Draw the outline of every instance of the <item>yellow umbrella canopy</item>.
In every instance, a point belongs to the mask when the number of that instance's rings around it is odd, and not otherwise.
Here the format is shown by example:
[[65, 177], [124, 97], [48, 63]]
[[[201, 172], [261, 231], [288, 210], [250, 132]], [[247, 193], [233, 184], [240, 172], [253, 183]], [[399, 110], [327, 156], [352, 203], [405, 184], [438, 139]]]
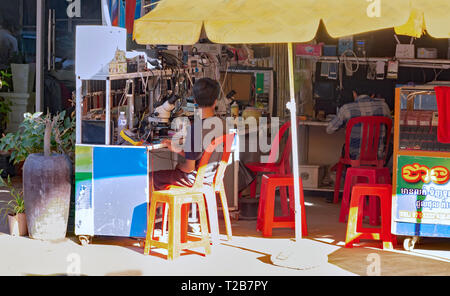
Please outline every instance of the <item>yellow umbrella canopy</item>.
[[424, 12], [424, 19], [427, 31], [431, 36], [438, 38], [450, 38], [450, 19], [449, 15], [450, 11], [450, 0], [435, 0], [431, 1], [427, 0], [414, 0], [414, 1], [419, 9]]
[[334, 37], [338, 37], [406, 24], [410, 14], [410, 0], [397, 0], [393, 1], [379, 0], [232, 0], [162, 0], [151, 12], [135, 21], [133, 34], [137, 43], [144, 44], [177, 44], [182, 45], [193, 44], [197, 42], [203, 25], [208, 38], [214, 43], [272, 43], [303, 42], [313, 40], [322, 18], [330, 35]]

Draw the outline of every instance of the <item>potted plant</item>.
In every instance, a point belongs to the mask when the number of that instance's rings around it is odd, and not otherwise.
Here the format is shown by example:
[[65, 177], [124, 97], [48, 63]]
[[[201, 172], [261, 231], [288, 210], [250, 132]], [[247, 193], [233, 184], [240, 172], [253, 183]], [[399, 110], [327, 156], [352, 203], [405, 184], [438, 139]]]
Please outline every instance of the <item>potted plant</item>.
[[[0, 151], [10, 152], [10, 161], [15, 165], [17, 165], [20, 171], [26, 158], [33, 153], [40, 153], [44, 152], [44, 140], [45, 122], [41, 112], [37, 112], [33, 114], [29, 113], [25, 113], [23, 122], [19, 126], [19, 130], [13, 133], [9, 133], [0, 139]], [[75, 120], [74, 116], [68, 117], [64, 110], [53, 117], [54, 123], [53, 128], [53, 132], [50, 140], [51, 150], [67, 155], [73, 164], [74, 159], [75, 133]]]
[[[7, 187], [13, 199], [8, 202], [4, 207], [0, 208], [0, 213], [4, 212], [3, 213], [3, 219], [8, 218], [8, 222], [10, 234], [14, 236], [24, 236], [28, 234], [27, 227], [27, 222], [25, 212], [25, 207], [23, 197], [23, 192], [13, 187], [9, 175], [6, 182], [0, 174], [0, 186], [3, 187]], [[0, 169], [0, 173], [3, 171]]]
[[18, 52], [10, 59], [12, 76], [13, 85], [13, 89], [15, 93], [28, 93], [32, 91], [34, 81], [35, 69], [35, 64], [31, 63], [26, 63], [24, 56], [19, 52]]
[[70, 206], [71, 189], [73, 185], [73, 168], [75, 136], [75, 117], [66, 117], [64, 111], [52, 117], [49, 113], [44, 118], [40, 112], [35, 114], [25, 113], [24, 120], [21, 124], [18, 132], [8, 134], [0, 140], [0, 150], [9, 150], [11, 154], [11, 161], [17, 164], [24, 161], [23, 170], [24, 201], [27, 208], [27, 218], [29, 237], [47, 240], [58, 240], [64, 238], [67, 230], [68, 214]]
[[[4, 134], [3, 133], [6, 129], [7, 124], [8, 120], [8, 115], [11, 111], [12, 102], [8, 99], [0, 95], [0, 134]], [[7, 73], [6, 71], [0, 70], [0, 92], [6, 91], [5, 92], [9, 91], [9, 84], [8, 80], [11, 78], [11, 74]]]
[[[51, 138], [52, 132], [57, 124], [59, 116], [52, 117], [49, 113], [43, 120], [45, 128], [44, 135], [44, 153], [33, 153], [27, 156], [23, 168], [23, 191], [25, 203], [28, 209], [27, 221], [29, 234], [31, 238], [54, 241], [64, 239], [66, 235], [70, 206], [71, 189], [72, 179], [71, 181], [72, 166], [68, 156], [60, 153], [54, 153], [51, 148]], [[58, 144], [57, 147], [62, 150], [61, 135], [56, 133], [53, 137]]]

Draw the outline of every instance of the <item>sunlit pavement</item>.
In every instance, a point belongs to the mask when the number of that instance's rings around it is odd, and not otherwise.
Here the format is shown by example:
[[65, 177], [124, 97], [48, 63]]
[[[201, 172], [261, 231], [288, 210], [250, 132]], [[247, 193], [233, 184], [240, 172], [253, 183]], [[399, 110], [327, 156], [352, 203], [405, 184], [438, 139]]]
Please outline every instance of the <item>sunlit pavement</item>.
[[221, 225], [221, 244], [212, 247], [212, 254], [203, 256], [203, 249], [197, 249], [192, 252], [184, 252], [181, 257], [173, 261], [166, 261], [163, 250], [155, 250], [148, 256], [143, 255], [143, 248], [137, 239], [114, 237], [94, 237], [92, 243], [86, 246], [81, 246], [77, 238], [72, 235], [61, 242], [48, 242], [31, 239], [27, 237], [13, 237], [9, 235], [3, 221], [0, 225], [0, 275], [55, 275], [70, 274], [93, 275], [158, 275], [239, 276], [332, 275], [344, 276], [353, 275], [450, 275], [450, 239], [422, 238], [412, 251], [404, 251], [402, 245], [403, 238], [399, 238], [399, 244], [394, 251], [380, 250], [380, 242], [364, 241], [350, 249], [343, 247], [346, 228], [346, 224], [338, 222], [339, 205], [326, 203], [323, 197], [306, 197], [306, 208], [308, 227], [307, 248], [304, 244], [294, 249], [305, 256], [313, 253], [317, 254], [323, 259], [323, 263], [313, 268], [301, 270], [274, 265], [271, 260], [271, 255], [276, 255], [293, 245], [294, 230], [288, 229], [274, 229], [272, 238], [263, 238], [260, 232], [256, 232], [256, 221], [236, 220], [232, 221], [233, 237], [231, 241], [226, 240], [224, 225]]

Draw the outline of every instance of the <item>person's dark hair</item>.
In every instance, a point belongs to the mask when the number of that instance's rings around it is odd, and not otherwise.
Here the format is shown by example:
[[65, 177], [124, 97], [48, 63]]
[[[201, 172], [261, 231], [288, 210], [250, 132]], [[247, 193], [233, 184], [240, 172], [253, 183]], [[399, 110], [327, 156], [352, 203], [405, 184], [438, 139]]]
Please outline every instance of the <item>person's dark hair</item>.
[[374, 94], [374, 92], [366, 87], [357, 87], [353, 90], [357, 93], [358, 97], [360, 95], [366, 95], [370, 96]]
[[18, 31], [20, 30], [20, 28], [16, 21], [10, 16], [4, 15], [0, 15], [0, 26], [5, 29], [9, 31], [14, 34]]
[[210, 78], [201, 78], [194, 83], [193, 89], [193, 93], [195, 101], [199, 107], [211, 107], [218, 98], [220, 94], [220, 86], [217, 81]]

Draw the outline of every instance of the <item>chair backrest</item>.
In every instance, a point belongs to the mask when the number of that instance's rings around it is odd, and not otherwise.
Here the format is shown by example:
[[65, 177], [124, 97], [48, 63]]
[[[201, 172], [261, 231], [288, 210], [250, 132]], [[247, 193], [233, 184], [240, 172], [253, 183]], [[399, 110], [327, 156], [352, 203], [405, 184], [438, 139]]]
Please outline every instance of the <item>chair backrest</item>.
[[270, 152], [268, 160], [268, 163], [276, 163], [280, 164], [290, 160], [289, 159], [289, 158], [292, 148], [291, 134], [289, 133], [288, 139], [285, 145], [284, 149], [282, 153], [279, 161], [277, 163], [279, 152], [280, 144], [281, 140], [286, 132], [289, 132], [291, 125], [291, 121], [286, 121], [288, 122], [284, 123], [277, 133], [272, 143]]
[[[284, 123], [276, 135], [272, 144], [271, 150], [269, 156], [268, 163], [276, 163], [279, 165], [283, 164], [285, 169], [285, 174], [289, 174], [293, 172], [292, 171], [290, 166], [291, 158], [290, 158], [292, 150], [292, 134], [290, 131], [291, 125], [291, 121], [286, 121], [288, 122]], [[279, 161], [277, 162], [280, 144], [281, 140], [286, 132], [289, 133], [288, 138], [285, 145]], [[302, 118], [297, 117], [297, 126]]]
[[225, 171], [229, 158], [231, 152], [231, 148], [236, 134], [234, 133], [230, 133], [214, 139], [211, 143], [206, 149], [199, 163], [197, 173], [193, 187], [200, 187], [204, 186], [203, 182], [206, 169], [212, 154], [220, 144], [224, 143], [223, 148], [222, 157], [220, 162], [217, 168], [215, 173], [213, 186], [216, 187], [222, 184]]
[[[347, 124], [346, 130], [345, 151], [344, 162], [353, 166], [368, 165], [374, 165], [380, 167], [385, 165], [390, 138], [392, 124], [392, 120], [390, 118], [382, 116], [362, 116], [360, 117], [355, 117], [349, 120]], [[361, 124], [361, 134], [360, 151], [358, 159], [351, 159], [350, 154], [350, 143], [352, 130], [356, 124]], [[378, 152], [381, 144], [380, 143], [381, 131], [383, 126], [385, 126], [385, 143], [384, 154], [381, 160], [379, 157]]]

